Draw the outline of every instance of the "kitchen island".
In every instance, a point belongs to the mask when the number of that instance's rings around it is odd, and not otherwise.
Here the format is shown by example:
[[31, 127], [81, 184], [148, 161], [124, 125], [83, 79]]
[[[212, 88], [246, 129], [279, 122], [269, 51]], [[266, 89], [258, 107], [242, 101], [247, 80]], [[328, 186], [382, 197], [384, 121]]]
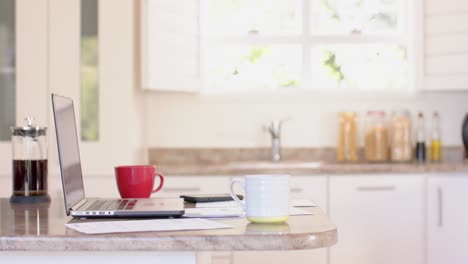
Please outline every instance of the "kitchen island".
[[[114, 258], [119, 262], [119, 256], [127, 252], [132, 254], [140, 252], [157, 253], [159, 259], [172, 259], [186, 263], [205, 262], [200, 260], [202, 253], [195, 252], [220, 251], [253, 251], [266, 250], [273, 251], [306, 250], [329, 247], [337, 243], [337, 228], [318, 207], [305, 208], [314, 213], [313, 215], [291, 216], [287, 223], [266, 225], [249, 223], [245, 218], [215, 220], [235, 227], [230, 229], [166, 232], [149, 232], [94, 235], [88, 235], [66, 228], [65, 224], [70, 222], [93, 221], [73, 219], [65, 215], [63, 201], [54, 199], [50, 204], [23, 205], [11, 204], [7, 198], [1, 198], [0, 203], [0, 259], [12, 258], [12, 260], [27, 261], [29, 256], [48, 258], [47, 263], [63, 258], [67, 259], [72, 255], [81, 256], [87, 252], [97, 252], [107, 260]], [[145, 258], [153, 254], [146, 254], [141, 256]]]

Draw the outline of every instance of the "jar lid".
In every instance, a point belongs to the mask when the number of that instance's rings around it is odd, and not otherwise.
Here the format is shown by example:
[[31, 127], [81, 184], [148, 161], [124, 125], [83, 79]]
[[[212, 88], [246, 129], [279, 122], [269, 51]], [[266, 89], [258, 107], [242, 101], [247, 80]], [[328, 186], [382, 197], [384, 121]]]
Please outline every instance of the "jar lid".
[[11, 127], [10, 128], [12, 132], [13, 136], [24, 136], [35, 137], [47, 135], [46, 134], [47, 127], [40, 127], [33, 124], [33, 122], [34, 118], [30, 117], [27, 117], [23, 120], [27, 121], [25, 126]]

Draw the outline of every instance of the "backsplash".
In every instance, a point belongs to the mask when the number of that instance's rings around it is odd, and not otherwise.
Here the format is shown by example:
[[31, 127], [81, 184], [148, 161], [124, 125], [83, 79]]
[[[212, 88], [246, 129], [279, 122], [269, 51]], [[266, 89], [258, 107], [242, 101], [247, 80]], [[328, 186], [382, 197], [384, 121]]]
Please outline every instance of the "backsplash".
[[[392, 110], [405, 109], [410, 110], [413, 120], [418, 111], [423, 111], [426, 118], [427, 139], [428, 138], [432, 112], [437, 110], [440, 114], [442, 142], [443, 146], [461, 146], [461, 126], [465, 114], [468, 110], [468, 92], [450, 93], [422, 93], [404, 96], [393, 96], [389, 95], [371, 96], [354, 94], [336, 95], [318, 94], [311, 92], [290, 91], [282, 93], [249, 94], [207, 95], [149, 93], [146, 97], [146, 142], [148, 147], [207, 148], [235, 148], [244, 147], [249, 148], [270, 147], [271, 138], [263, 128], [271, 119], [290, 118], [283, 126], [281, 141], [283, 147], [307, 148], [316, 147], [336, 147], [338, 112], [348, 110], [357, 112], [359, 121], [367, 110], [381, 109], [390, 114]], [[358, 130], [363, 128], [360, 121]], [[358, 142], [363, 145], [362, 137]]]

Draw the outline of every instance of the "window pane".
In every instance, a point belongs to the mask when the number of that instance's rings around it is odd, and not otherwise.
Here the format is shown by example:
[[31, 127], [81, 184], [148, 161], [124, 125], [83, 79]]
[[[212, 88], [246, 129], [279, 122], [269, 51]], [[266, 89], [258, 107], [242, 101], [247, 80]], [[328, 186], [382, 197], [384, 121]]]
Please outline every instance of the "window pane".
[[228, 46], [212, 47], [206, 57], [205, 74], [207, 88], [214, 91], [225, 89], [239, 90], [246, 89], [273, 88], [298, 86], [301, 74], [302, 53], [300, 45], [266, 45], [262, 46], [232, 45]]
[[246, 35], [250, 33], [256, 33], [264, 35], [279, 34], [296, 34], [301, 32], [302, 19], [301, 0], [207, 0], [202, 1], [204, 10], [204, 27], [207, 34], [222, 35]]
[[314, 87], [323, 89], [338, 88], [354, 89], [380, 91], [384, 90], [391, 91], [407, 89], [409, 84], [408, 73], [407, 53], [406, 48], [400, 46], [384, 44], [356, 44], [352, 45], [333, 45], [319, 46], [312, 49], [311, 56], [311, 81]]
[[98, 53], [98, 47], [99, 43], [98, 38], [98, 0], [81, 0], [81, 139], [85, 141], [95, 141], [99, 139], [99, 96]]
[[320, 34], [365, 34], [370, 33], [381, 34], [396, 33], [400, 25], [403, 21], [398, 22], [402, 6], [406, 1], [396, 0], [314, 0], [311, 5], [311, 14], [310, 19], [312, 32]]
[[2, 0], [0, 3], [0, 141], [8, 141], [11, 137], [10, 126], [15, 125], [16, 113], [15, 109], [16, 107], [15, 79], [15, 0]]

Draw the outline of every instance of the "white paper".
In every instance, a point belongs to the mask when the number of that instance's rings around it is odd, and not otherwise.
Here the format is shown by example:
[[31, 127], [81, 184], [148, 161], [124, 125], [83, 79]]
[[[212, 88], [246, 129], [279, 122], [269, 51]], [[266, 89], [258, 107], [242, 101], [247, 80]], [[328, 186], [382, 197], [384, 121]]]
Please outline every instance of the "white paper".
[[[196, 208], [220, 208], [235, 207], [239, 207], [239, 205], [234, 201], [224, 201], [222, 202], [210, 202], [196, 203]], [[317, 205], [316, 203], [310, 200], [302, 199], [293, 199], [295, 200], [291, 200], [291, 205], [294, 207], [316, 207]]]
[[[185, 211], [184, 217], [190, 217], [211, 218], [234, 217], [245, 217], [244, 211], [239, 207], [228, 207], [224, 208], [186, 208]], [[304, 210], [299, 208], [290, 207], [290, 216], [301, 215], [313, 215], [313, 213]]]
[[190, 219], [187, 218], [183, 219], [168, 219], [146, 220], [117, 221], [99, 222], [93, 222], [71, 223], [65, 224], [65, 226], [82, 233], [89, 234], [98, 234], [113, 233], [132, 232], [155, 231], [167, 231], [190, 230], [216, 229], [229, 228], [233, 228], [233, 226], [205, 219], [193, 218]]
[[237, 202], [233, 201], [223, 201], [221, 202], [210, 202], [196, 203], [196, 208], [230, 208], [235, 207], [233, 208], [239, 207], [239, 204]]

